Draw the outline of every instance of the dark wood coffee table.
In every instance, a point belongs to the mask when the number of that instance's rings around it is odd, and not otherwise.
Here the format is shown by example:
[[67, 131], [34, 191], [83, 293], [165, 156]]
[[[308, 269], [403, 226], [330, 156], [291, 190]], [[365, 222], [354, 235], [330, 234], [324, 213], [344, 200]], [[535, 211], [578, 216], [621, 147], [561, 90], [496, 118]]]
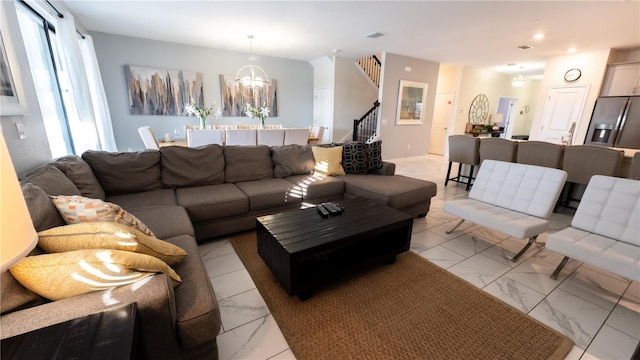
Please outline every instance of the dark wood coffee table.
[[322, 218], [314, 208], [310, 208], [257, 217], [257, 239], [258, 253], [282, 285], [289, 295], [297, 295], [303, 300], [309, 297], [312, 291], [322, 284], [357, 268], [383, 261], [393, 263], [397, 254], [407, 251], [410, 245], [413, 218], [402, 212], [376, 203], [368, 199], [340, 200], [345, 209], [341, 215]]

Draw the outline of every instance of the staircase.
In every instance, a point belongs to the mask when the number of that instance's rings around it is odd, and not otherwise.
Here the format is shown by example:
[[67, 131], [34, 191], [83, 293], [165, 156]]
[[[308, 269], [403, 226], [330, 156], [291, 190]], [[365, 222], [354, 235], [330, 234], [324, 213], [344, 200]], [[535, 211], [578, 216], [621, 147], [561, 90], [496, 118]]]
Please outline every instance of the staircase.
[[[352, 140], [362, 142], [372, 142], [378, 135], [377, 131], [378, 127], [378, 110], [381, 103], [377, 100], [373, 103], [373, 107], [366, 112], [360, 119], [355, 119], [353, 125]], [[376, 55], [369, 56], [357, 59], [356, 62], [359, 67], [363, 72], [372, 82], [378, 89], [380, 85], [381, 67], [381, 62]]]

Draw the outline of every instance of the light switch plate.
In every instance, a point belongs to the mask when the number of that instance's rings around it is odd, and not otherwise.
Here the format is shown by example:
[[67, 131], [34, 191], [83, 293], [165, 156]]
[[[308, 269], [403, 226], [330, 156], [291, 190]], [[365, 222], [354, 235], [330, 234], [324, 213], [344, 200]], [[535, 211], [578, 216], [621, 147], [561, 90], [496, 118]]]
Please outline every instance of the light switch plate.
[[19, 122], [15, 124], [17, 131], [19, 139], [22, 140], [27, 139], [27, 136], [24, 124]]

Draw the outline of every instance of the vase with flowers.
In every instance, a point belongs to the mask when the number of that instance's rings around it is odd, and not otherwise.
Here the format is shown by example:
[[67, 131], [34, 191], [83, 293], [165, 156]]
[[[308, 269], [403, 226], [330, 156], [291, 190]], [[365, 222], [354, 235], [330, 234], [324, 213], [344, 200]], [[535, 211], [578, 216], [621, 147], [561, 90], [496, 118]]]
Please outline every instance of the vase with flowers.
[[254, 107], [249, 104], [246, 107], [246, 114], [251, 118], [258, 118], [260, 121], [259, 126], [262, 130], [263, 129], [265, 125], [265, 118], [270, 116], [269, 115], [269, 107], [264, 104], [260, 108]]
[[192, 98], [190, 103], [185, 105], [185, 110], [189, 116], [196, 116], [200, 121], [200, 128], [205, 130], [206, 126], [206, 118], [213, 114], [217, 119], [221, 112], [219, 108], [215, 109], [216, 102], [213, 102], [210, 107], [201, 106], [196, 103]]

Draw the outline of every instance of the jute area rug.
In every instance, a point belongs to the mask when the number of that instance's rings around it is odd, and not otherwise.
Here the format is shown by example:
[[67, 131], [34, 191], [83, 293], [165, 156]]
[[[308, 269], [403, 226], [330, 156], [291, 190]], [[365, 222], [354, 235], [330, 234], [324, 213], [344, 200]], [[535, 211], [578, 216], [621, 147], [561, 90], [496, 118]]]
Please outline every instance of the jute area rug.
[[255, 232], [247, 232], [234, 237], [231, 242], [247, 269], [297, 359], [542, 359], [563, 359], [572, 348], [572, 341], [556, 331], [449, 273], [411, 251], [399, 255], [394, 265], [380, 264], [352, 274], [313, 293], [311, 298], [303, 302], [295, 296], [290, 297], [258, 255]]

